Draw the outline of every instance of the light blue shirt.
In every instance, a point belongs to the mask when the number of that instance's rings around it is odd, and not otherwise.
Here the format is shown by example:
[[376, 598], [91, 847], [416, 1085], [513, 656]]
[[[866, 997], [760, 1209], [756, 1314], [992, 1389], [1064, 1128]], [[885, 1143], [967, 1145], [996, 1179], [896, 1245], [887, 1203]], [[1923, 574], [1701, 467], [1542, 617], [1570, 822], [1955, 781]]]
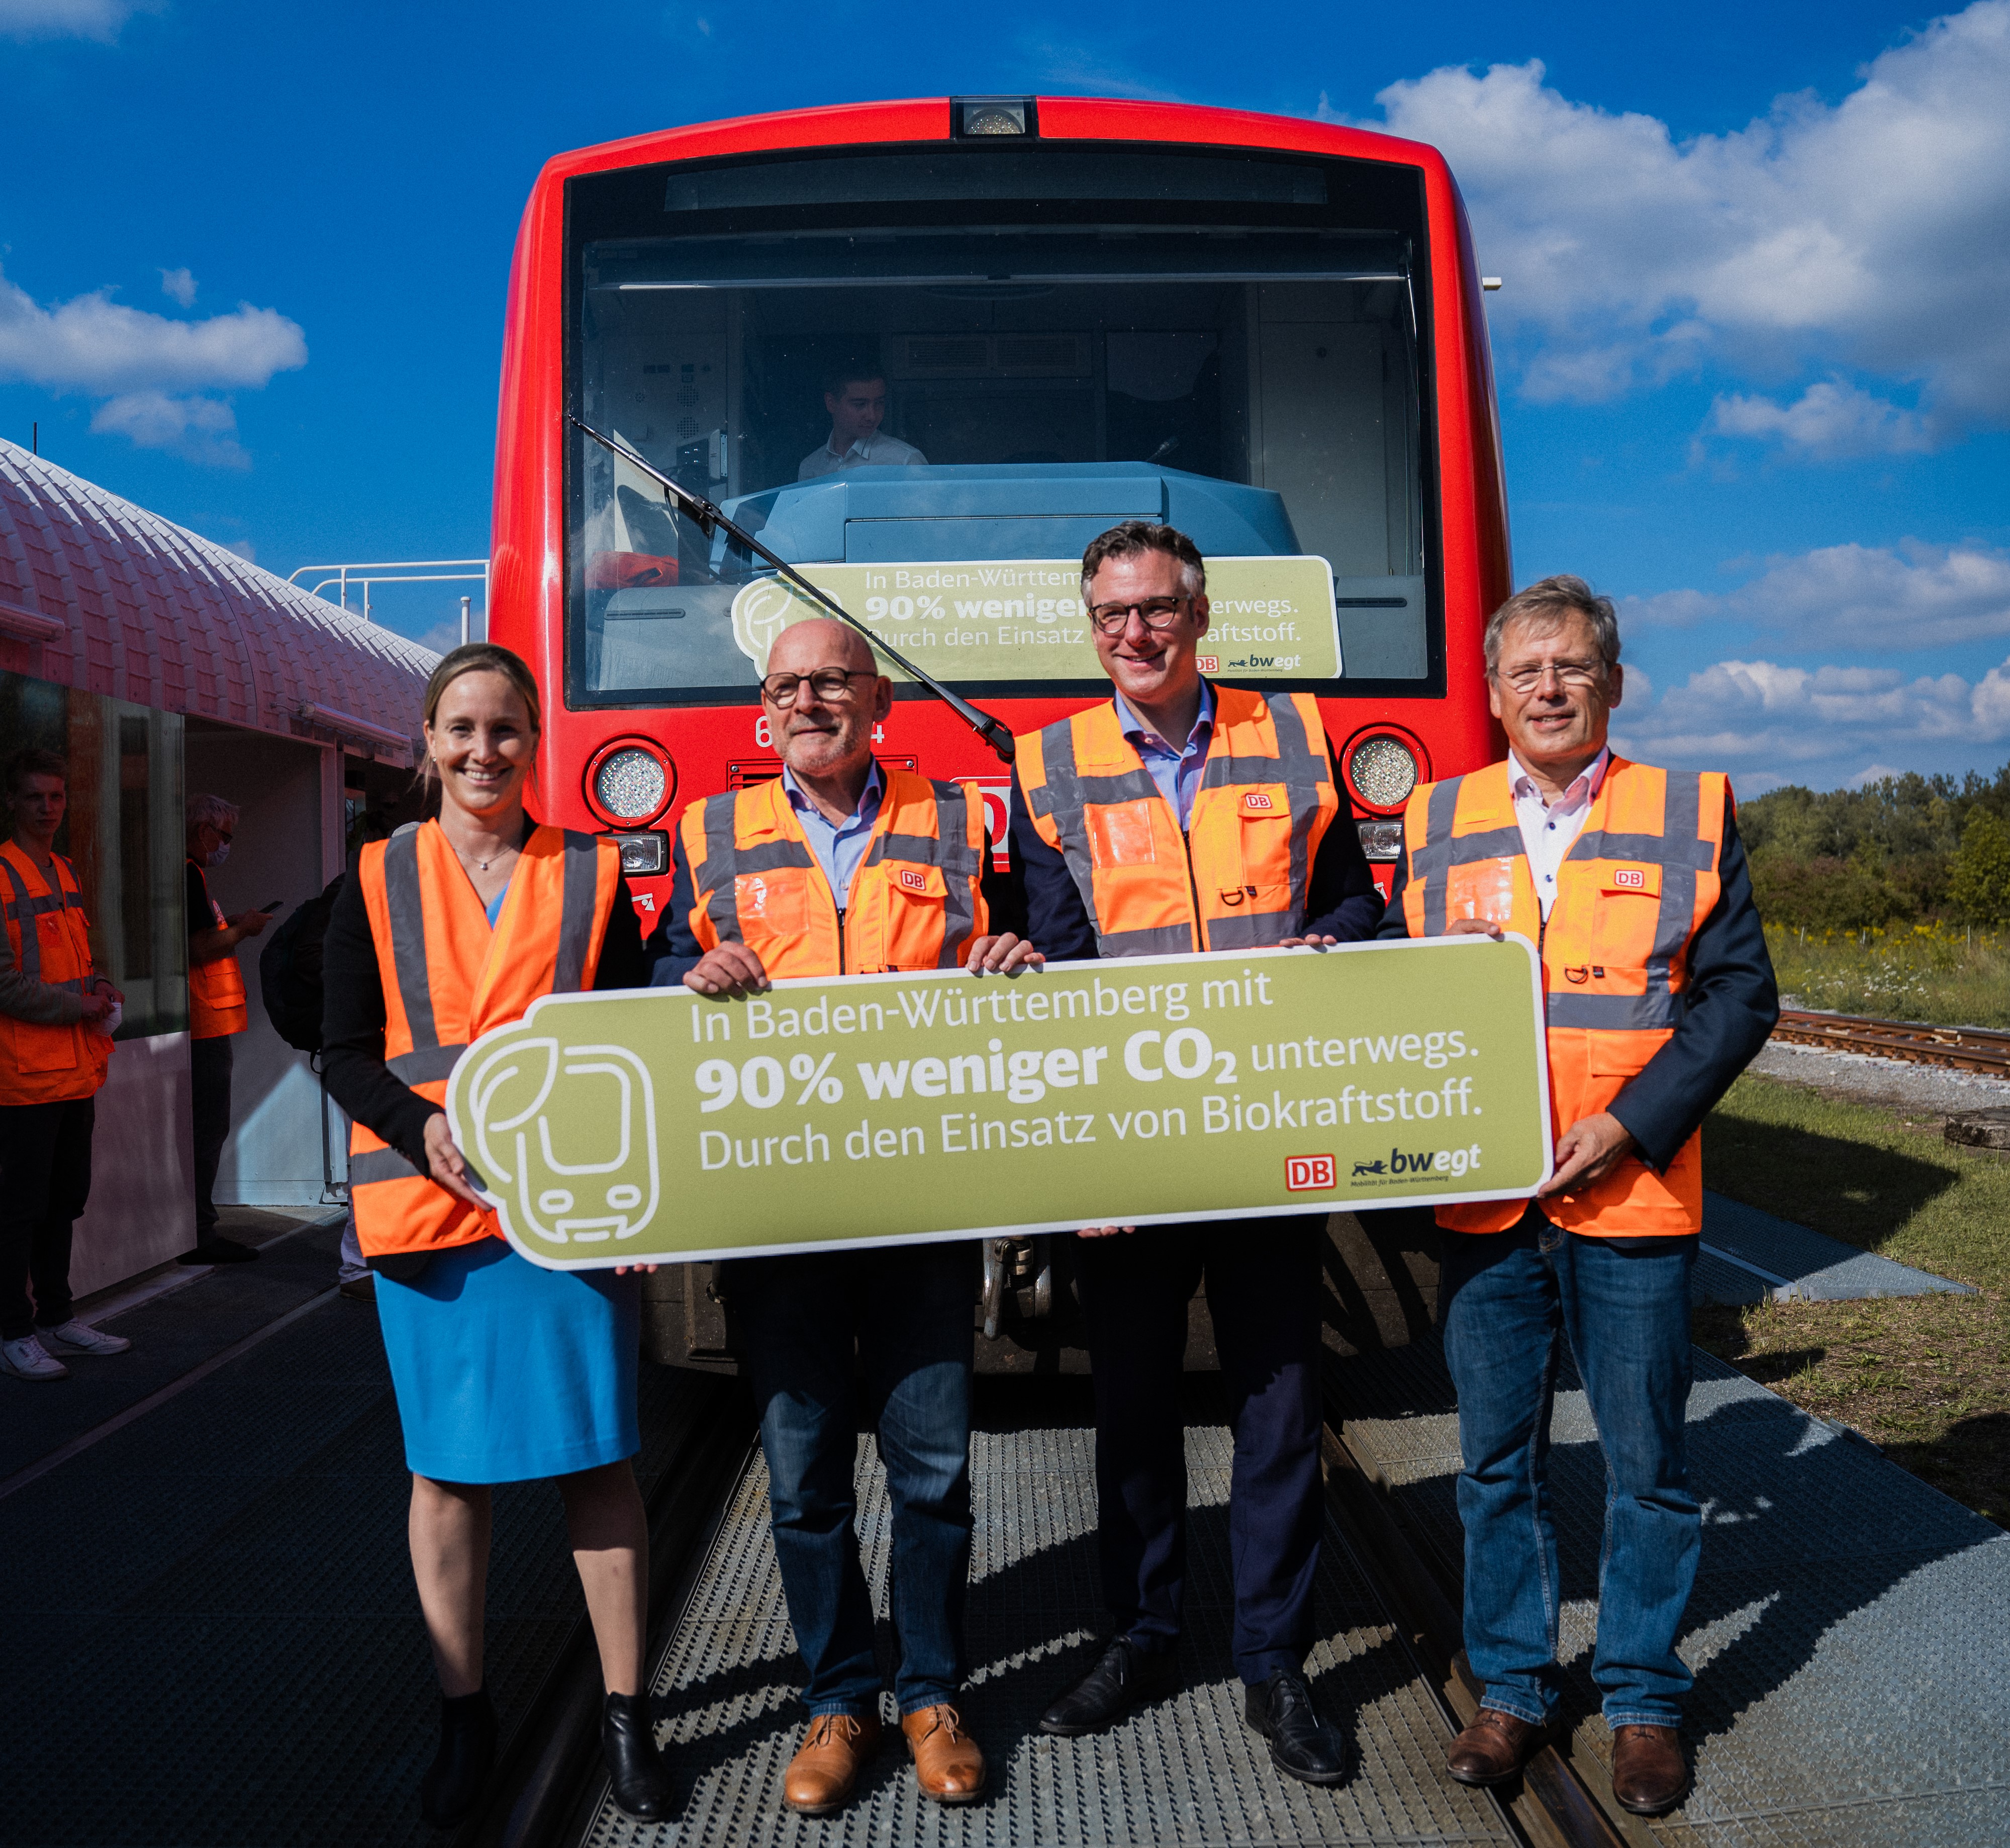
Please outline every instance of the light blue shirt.
[[807, 840], [830, 886], [836, 907], [841, 913], [846, 908], [850, 887], [868, 848], [872, 831], [881, 805], [884, 784], [877, 762], [873, 763], [856, 811], [840, 825], [833, 825], [803, 792], [786, 766], [780, 777], [785, 794], [803, 829]]
[[1182, 749], [1176, 749], [1138, 719], [1119, 692], [1113, 695], [1113, 704], [1124, 735], [1132, 745], [1165, 800], [1177, 815], [1182, 831], [1188, 827], [1192, 805], [1199, 789], [1212, 734], [1216, 702], [1211, 687], [1203, 680], [1199, 714]]

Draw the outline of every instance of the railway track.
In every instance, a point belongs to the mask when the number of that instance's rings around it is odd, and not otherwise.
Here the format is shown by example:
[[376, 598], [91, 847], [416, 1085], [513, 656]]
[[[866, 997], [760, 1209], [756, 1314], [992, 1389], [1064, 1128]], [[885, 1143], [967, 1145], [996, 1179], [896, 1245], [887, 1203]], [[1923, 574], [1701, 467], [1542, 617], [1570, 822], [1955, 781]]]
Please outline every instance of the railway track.
[[[1344, 1441], [1331, 1407], [1322, 1438], [1330, 1518], [1328, 1544], [1344, 1548], [1386, 1611], [1397, 1644], [1443, 1716], [1447, 1735], [1471, 1718], [1479, 1701], [1460, 1647], [1457, 1569], [1408, 1527]], [[582, 1619], [567, 1651], [503, 1757], [506, 1767], [486, 1814], [461, 1834], [454, 1848], [571, 1848], [598, 1835], [589, 1823], [605, 1781], [596, 1756], [600, 1684], [590, 1636]], [[746, 1467], [753, 1434], [746, 1409], [712, 1380], [701, 1381], [676, 1487], [668, 1475], [652, 1509], [652, 1605], [658, 1619], [651, 1654], [658, 1658], [678, 1622], [692, 1615], [716, 1621], [706, 1604], [705, 1567]], [[1538, 1753], [1522, 1779], [1486, 1796], [1524, 1848], [1623, 1848], [1626, 1839], [1601, 1768], [1553, 1744]], [[709, 1832], [689, 1813], [667, 1831], [671, 1840]], [[1206, 1739], [1182, 1741], [1199, 1760], [1208, 1756]]]
[[1784, 1008], [1771, 1037], [1792, 1043], [1810, 1045], [1905, 1061], [2010, 1078], [2010, 1032], [1967, 1027], [1946, 1027]]

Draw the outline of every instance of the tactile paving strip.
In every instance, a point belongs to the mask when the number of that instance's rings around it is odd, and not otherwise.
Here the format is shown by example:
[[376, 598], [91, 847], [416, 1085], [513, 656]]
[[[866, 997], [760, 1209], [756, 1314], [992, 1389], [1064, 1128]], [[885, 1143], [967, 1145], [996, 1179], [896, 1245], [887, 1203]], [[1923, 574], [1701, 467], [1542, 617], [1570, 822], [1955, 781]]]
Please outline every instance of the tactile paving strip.
[[[666, 1825], [636, 1824], [598, 1793], [584, 1835], [590, 1847], [875, 1843], [1142, 1848], [1143, 1844], [1508, 1844], [1513, 1839], [1490, 1798], [1452, 1783], [1443, 1769], [1447, 1729], [1412, 1660], [1337, 1531], [1330, 1530], [1319, 1585], [1319, 1643], [1307, 1666], [1323, 1709], [1354, 1742], [1357, 1768], [1342, 1789], [1313, 1790], [1279, 1775], [1242, 1718], [1242, 1691], [1228, 1660], [1231, 1610], [1226, 1516], [1231, 1443], [1219, 1423], [1189, 1424], [1190, 1577], [1182, 1693], [1096, 1737], [1063, 1741], [1036, 1733], [1038, 1714], [1088, 1662], [1104, 1622], [1096, 1581], [1092, 1433], [1079, 1423], [978, 1432], [971, 1455], [977, 1534], [968, 1616], [972, 1681], [962, 1710], [991, 1761], [991, 1792], [982, 1804], [946, 1811], [918, 1796], [898, 1735], [892, 1732], [848, 1810], [825, 1820], [795, 1817], [780, 1805], [781, 1778], [805, 1724], [797, 1691], [802, 1682], [768, 1533], [765, 1476], [758, 1459], [738, 1487], [714, 1550], [652, 1683], [662, 1737], [679, 1783], [680, 1814]], [[872, 1441], [860, 1442], [858, 1526], [871, 1583], [884, 1622], [890, 1505]]]
[[[2010, 1839], [2010, 1779], [2003, 1755], [2005, 1711], [2010, 1711], [2010, 1537], [1880, 1455], [1699, 1350], [1688, 1423], [1692, 1477], [1706, 1512], [1703, 1562], [1678, 1647], [1697, 1677], [1683, 1729], [1696, 1763], [1696, 1789], [1681, 1811], [1651, 1825], [1656, 1839], [1689, 1848], [1879, 1848], [1896, 1843], [1996, 1848]], [[1379, 1473], [1436, 1555], [1456, 1566], [1463, 1550], [1454, 1490], [1459, 1462], [1450, 1385], [1435, 1342], [1337, 1364], [1348, 1446]], [[1560, 1648], [1578, 1750], [1609, 1763], [1610, 1740], [1590, 1677], [1606, 1478], [1587, 1405], [1565, 1358], [1554, 1423], [1551, 1478], [1565, 1601]]]

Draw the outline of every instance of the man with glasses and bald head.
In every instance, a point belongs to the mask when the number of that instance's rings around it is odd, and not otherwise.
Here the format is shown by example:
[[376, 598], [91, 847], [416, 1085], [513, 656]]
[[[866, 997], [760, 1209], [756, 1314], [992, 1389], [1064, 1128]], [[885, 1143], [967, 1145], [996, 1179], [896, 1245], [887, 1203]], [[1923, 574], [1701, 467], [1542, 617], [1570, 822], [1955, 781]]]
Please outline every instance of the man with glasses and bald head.
[[1614, 1737], [1614, 1793], [1628, 1811], [1656, 1815], [1680, 1801], [1689, 1780], [1678, 1737], [1680, 1704], [1693, 1679], [1674, 1647], [1699, 1558], [1701, 1513], [1689, 1481], [1683, 1434], [1691, 1374], [1690, 1280], [1703, 1224], [1699, 1125], [1769, 1035], [1778, 1015], [1777, 990], [1725, 776], [1648, 767], [1613, 752], [1607, 734], [1624, 690], [1614, 606], [1578, 577], [1557, 575], [1522, 590], [1493, 614], [1483, 638], [1489, 702], [1511, 745], [1504, 762], [1415, 791], [1405, 816], [1405, 851], [1383, 936], [1518, 935], [1539, 948], [1545, 993], [1555, 1170], [1532, 1198], [1439, 1207], [1444, 1246], [1438, 1318], [1460, 1409], [1465, 1647], [1485, 1689], [1480, 1711], [1451, 1748], [1451, 1774], [1473, 1786], [1508, 1782], [1544, 1741], [1560, 1703], [1558, 1555], [1546, 1487], [1550, 1427], [1561, 1345], [1567, 1338], [1607, 1459], [1607, 1507], [1593, 1675]]
[[[857, 1430], [875, 1430], [891, 1499], [896, 1705], [922, 1793], [947, 1805], [975, 1801], [985, 1789], [986, 1764], [955, 1706], [964, 1672], [963, 1612], [972, 1527], [968, 1459], [978, 1246], [951, 1242], [737, 1260], [725, 1267], [724, 1291], [740, 1329], [769, 1473], [773, 1538], [792, 1625], [805, 1667], [810, 1725], [784, 1779], [784, 1804], [808, 1815], [841, 1809], [882, 1736], [872, 1603], [859, 1562], [853, 1487]], [[875, 761], [871, 740], [891, 709], [892, 690], [860, 634], [834, 620], [814, 619], [786, 628], [773, 643], [760, 690], [783, 768], [776, 780], [692, 802], [675, 836], [672, 902], [648, 946], [655, 985], [682, 984], [705, 996], [749, 994], [779, 979], [968, 966], [976, 972], [1018, 966], [1024, 946], [986, 934], [985, 808], [975, 784], [936, 781]], [[817, 1176], [833, 1155], [826, 1136], [805, 1133], [801, 1157], [804, 1217], [785, 1236], [815, 1239]]]
[[[1017, 896], [1000, 893], [1000, 919], [1050, 960], [1211, 952], [1355, 940], [1373, 936], [1383, 911], [1315, 701], [1305, 693], [1264, 693], [1211, 684], [1200, 673], [1197, 647], [1210, 626], [1205, 565], [1191, 538], [1170, 527], [1134, 521], [1100, 535], [1084, 554], [1081, 592], [1112, 698], [1019, 741], [1009, 832]], [[1178, 1387], [1187, 1343], [1188, 1305], [1203, 1277], [1234, 1425], [1235, 1455], [1229, 1517], [1235, 1595], [1233, 1654], [1247, 1693], [1245, 1713], [1281, 1771], [1315, 1785], [1347, 1778], [1344, 1743], [1316, 1711], [1302, 1668], [1313, 1640], [1312, 1601], [1321, 1527], [1319, 1440], [1322, 1213], [1251, 1221], [1084, 1228], [1075, 1249], [1096, 1398], [1099, 1564], [1113, 1629], [1092, 1666], [1047, 1710], [1041, 1729], [1060, 1736], [1097, 1732], [1177, 1686], [1185, 1567], [1186, 1485]]]

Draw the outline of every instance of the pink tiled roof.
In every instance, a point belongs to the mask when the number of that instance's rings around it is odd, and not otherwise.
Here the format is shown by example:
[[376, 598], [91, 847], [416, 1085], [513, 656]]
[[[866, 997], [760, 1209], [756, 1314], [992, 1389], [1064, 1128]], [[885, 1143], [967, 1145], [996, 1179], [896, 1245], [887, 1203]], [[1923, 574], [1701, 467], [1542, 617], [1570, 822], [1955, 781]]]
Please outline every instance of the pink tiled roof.
[[416, 643], [353, 615], [15, 445], [0, 439], [0, 666], [94, 693], [284, 734], [340, 741], [350, 750], [412, 762], [412, 746], [389, 741], [417, 739], [424, 681], [439, 657]]

